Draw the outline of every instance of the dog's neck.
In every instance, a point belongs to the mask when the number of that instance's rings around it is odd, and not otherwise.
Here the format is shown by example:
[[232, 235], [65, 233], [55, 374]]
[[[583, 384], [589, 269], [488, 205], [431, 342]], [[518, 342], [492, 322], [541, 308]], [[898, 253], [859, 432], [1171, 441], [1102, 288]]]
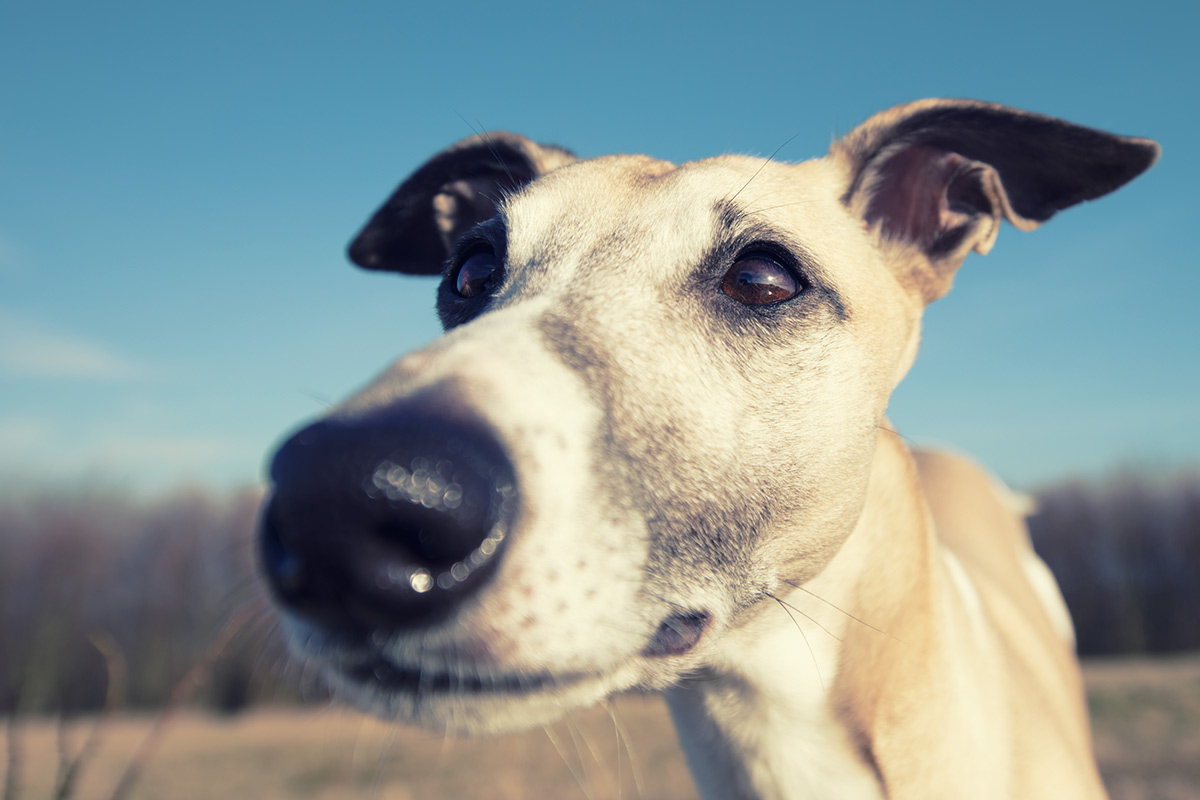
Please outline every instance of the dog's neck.
[[[777, 599], [747, 626], [728, 635], [717, 658], [704, 672], [668, 691], [667, 701], [703, 798], [882, 798], [886, 791], [877, 758], [875, 734], [895, 708], [888, 687], [913, 685], [912, 673], [937, 668], [935, 593], [939, 584], [938, 549], [910, 453], [898, 442], [881, 437], [866, 504], [854, 533], [819, 577]], [[866, 686], [857, 680], [871, 676]]]
[[666, 696], [676, 728], [702, 798], [799, 798], [806, 797], [879, 798], [883, 796], [875, 771], [857, 750], [850, 731], [836, 717], [825, 680], [833, 680], [836, 659], [815, 639], [827, 635], [808, 622], [801, 622], [801, 631], [780, 611], [787, 625], [776, 626], [756, 640], [746, 639], [740, 664], [732, 658], [673, 687]]

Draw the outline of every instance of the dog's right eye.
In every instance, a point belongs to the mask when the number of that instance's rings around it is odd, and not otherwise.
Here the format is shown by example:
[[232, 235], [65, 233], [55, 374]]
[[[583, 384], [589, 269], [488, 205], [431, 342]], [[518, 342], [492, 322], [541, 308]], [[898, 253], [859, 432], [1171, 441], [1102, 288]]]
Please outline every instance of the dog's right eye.
[[723, 278], [721, 288], [724, 294], [745, 305], [772, 305], [792, 298], [801, 292], [804, 285], [791, 270], [782, 265], [773, 257], [765, 253], [753, 252], [739, 257]]
[[454, 280], [455, 293], [464, 298], [472, 298], [482, 295], [494, 288], [493, 283], [499, 272], [499, 267], [495, 253], [490, 249], [476, 251], [471, 254], [459, 265]]

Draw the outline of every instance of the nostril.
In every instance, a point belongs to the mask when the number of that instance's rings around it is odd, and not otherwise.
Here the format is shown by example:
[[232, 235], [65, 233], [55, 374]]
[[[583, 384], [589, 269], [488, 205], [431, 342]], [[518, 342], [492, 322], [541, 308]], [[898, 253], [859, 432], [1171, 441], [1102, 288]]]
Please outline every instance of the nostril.
[[400, 548], [408, 548], [410, 557], [428, 567], [447, 566], [473, 558], [476, 563], [494, 553], [494, 542], [478, 552], [488, 542], [504, 538], [500, 521], [508, 517], [515, 491], [510, 472], [503, 467], [491, 466], [484, 471], [473, 468], [461, 439], [454, 438], [444, 448], [452, 456], [435, 460], [420, 455], [405, 466], [389, 459], [381, 462], [363, 484], [366, 496], [375, 502], [386, 502], [387, 511], [381, 515], [374, 531], [380, 538]]
[[649, 657], [661, 657], [685, 654], [698, 643], [710, 621], [710, 614], [705, 611], [693, 611], [691, 612], [675, 612], [662, 621], [651, 641], [643, 651], [643, 655]]
[[272, 469], [276, 489], [260, 526], [260, 559], [276, 597], [289, 608], [331, 627], [383, 629], [421, 623], [453, 609], [492, 575], [516, 512], [517, 493], [513, 469], [497, 442], [487, 433], [416, 415], [395, 421], [321, 422], [297, 434], [277, 454]]
[[507, 522], [512, 517], [516, 493], [511, 470], [496, 452], [482, 459], [478, 444], [472, 446], [459, 435], [442, 442], [422, 442], [424, 452], [440, 452], [441, 457], [415, 456], [405, 464], [391, 458], [380, 461], [363, 487], [368, 502], [379, 506], [372, 534], [407, 567], [408, 576], [431, 574], [441, 588], [448, 589], [461, 582], [474, 571], [484, 566], [497, 552], [507, 532]]
[[260, 558], [263, 569], [274, 586], [284, 595], [294, 594], [302, 585], [304, 572], [302, 559], [285, 547], [268, 513], [263, 516], [259, 540]]

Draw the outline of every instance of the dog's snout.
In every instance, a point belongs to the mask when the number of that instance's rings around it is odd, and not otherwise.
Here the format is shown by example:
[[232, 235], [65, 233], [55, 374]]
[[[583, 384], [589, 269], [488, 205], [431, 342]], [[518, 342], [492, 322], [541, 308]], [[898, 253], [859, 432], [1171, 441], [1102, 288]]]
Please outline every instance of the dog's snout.
[[259, 545], [262, 567], [280, 603], [318, 624], [341, 633], [392, 630], [428, 622], [455, 609], [485, 583], [496, 568], [516, 512], [517, 491], [513, 467], [496, 439], [484, 430], [456, 424], [426, 412], [376, 419], [319, 422], [299, 432], [281, 447], [272, 464], [273, 493], [262, 519]]

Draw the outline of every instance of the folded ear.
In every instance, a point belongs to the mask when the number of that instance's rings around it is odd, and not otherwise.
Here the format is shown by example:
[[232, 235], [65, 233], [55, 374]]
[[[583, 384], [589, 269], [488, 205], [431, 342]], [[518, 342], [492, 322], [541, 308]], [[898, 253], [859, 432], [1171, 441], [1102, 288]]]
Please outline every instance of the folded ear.
[[985, 254], [994, 243], [1002, 216], [1020, 230], [1030, 231], [1066, 207], [1110, 193], [1150, 167], [1160, 154], [1159, 146], [1151, 140], [1118, 136], [1032, 113], [977, 101], [936, 99], [915, 102], [878, 113], [832, 146], [831, 156], [846, 163], [851, 179], [842, 201], [880, 235], [884, 246], [899, 246], [905, 251], [903, 279], [912, 283], [928, 303], [950, 289], [954, 272], [970, 250]]
[[407, 178], [349, 244], [349, 259], [365, 268], [415, 274], [435, 274], [441, 272], [444, 260], [459, 235], [477, 223], [495, 215], [499, 201], [543, 174], [577, 159], [571, 152], [558, 147], [538, 144], [521, 136], [504, 132], [490, 132], [462, 140], [437, 154]]

